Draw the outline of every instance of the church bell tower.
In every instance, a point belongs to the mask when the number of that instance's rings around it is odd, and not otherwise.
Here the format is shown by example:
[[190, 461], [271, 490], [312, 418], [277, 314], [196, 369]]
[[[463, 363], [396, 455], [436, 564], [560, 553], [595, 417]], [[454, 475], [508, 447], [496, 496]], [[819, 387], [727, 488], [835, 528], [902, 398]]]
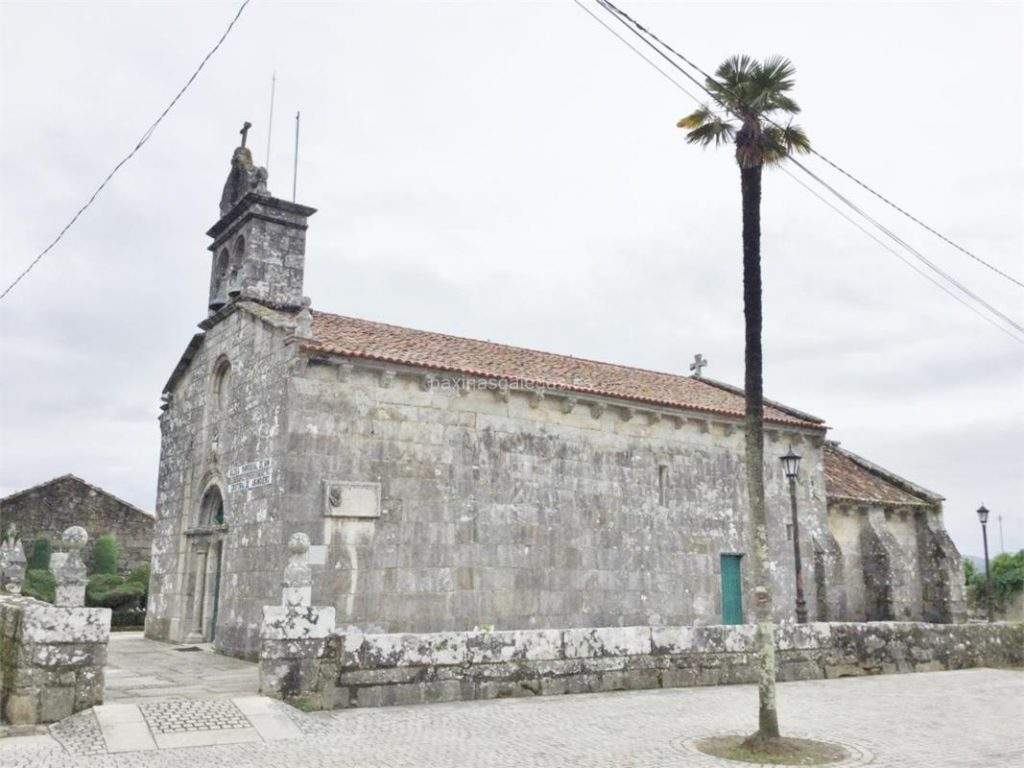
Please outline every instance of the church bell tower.
[[308, 219], [316, 209], [273, 197], [267, 187], [267, 170], [254, 166], [251, 152], [246, 146], [247, 134], [251, 124], [246, 122], [241, 131], [241, 145], [234, 150], [230, 171], [220, 200], [220, 218], [206, 234], [214, 240], [207, 248], [213, 253], [208, 305], [211, 315], [233, 300], [251, 300], [281, 310], [299, 310], [302, 306], [306, 232]]

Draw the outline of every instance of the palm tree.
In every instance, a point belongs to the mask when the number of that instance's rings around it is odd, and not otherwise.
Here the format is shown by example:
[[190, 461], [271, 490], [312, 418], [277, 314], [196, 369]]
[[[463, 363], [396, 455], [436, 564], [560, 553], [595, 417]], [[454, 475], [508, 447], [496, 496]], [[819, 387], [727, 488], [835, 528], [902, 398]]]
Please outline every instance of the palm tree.
[[704, 84], [724, 114], [718, 114], [706, 105], [678, 121], [678, 127], [687, 129], [687, 142], [704, 146], [735, 143], [735, 157], [740, 168], [742, 205], [743, 267], [745, 334], [745, 464], [754, 544], [752, 561], [760, 663], [759, 700], [759, 730], [750, 738], [762, 741], [779, 737], [775, 690], [775, 649], [771, 591], [766, 563], [768, 559], [764, 491], [763, 452], [762, 325], [760, 242], [760, 212], [762, 168], [779, 163], [790, 153], [810, 151], [809, 141], [802, 129], [790, 123], [778, 124], [800, 111], [797, 105], [787, 94], [793, 87], [794, 66], [785, 58], [775, 57], [759, 62], [747, 56], [734, 56], [725, 61]]

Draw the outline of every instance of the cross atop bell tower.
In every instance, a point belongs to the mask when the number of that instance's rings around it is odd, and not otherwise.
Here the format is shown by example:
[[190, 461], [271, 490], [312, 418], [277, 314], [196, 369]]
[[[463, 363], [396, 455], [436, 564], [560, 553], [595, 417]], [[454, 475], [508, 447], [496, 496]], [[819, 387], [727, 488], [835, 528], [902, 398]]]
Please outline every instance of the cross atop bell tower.
[[268, 176], [266, 169], [254, 166], [251, 151], [245, 146], [252, 123], [245, 121], [240, 131], [241, 143], [233, 152], [230, 170], [220, 199], [220, 218], [207, 233], [214, 241], [208, 248], [213, 254], [209, 295], [209, 310], [212, 315], [233, 300], [252, 300], [278, 309], [297, 310], [302, 309], [305, 238], [308, 218], [316, 209], [273, 197], [267, 186]]

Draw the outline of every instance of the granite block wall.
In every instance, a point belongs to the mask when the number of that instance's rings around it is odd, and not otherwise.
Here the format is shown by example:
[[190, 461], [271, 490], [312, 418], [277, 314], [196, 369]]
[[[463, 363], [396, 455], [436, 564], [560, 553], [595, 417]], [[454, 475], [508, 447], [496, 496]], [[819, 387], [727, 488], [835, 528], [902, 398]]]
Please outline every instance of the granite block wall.
[[51, 723], [103, 702], [104, 673], [109, 635], [111, 612], [105, 608], [58, 607], [31, 598], [0, 595], [0, 714], [4, 722], [15, 725]]
[[[262, 692], [314, 709], [379, 706], [493, 698], [757, 682], [754, 625], [733, 626], [620, 627], [411, 634], [370, 634], [343, 632], [314, 640], [269, 639], [261, 666], [272, 672], [262, 678]], [[801, 625], [788, 623], [778, 628], [778, 677], [781, 681], [1024, 664], [1024, 623], [938, 625], [912, 622], [820, 623]], [[295, 670], [290, 678], [279, 674], [291, 661]], [[294, 665], [306, 654], [305, 666]]]
[[0, 502], [0, 532], [13, 525], [27, 549], [37, 537], [48, 537], [56, 552], [59, 547], [63, 531], [71, 526], [79, 525], [85, 528], [90, 541], [83, 553], [84, 561], [90, 562], [93, 543], [102, 535], [112, 534], [117, 538], [121, 553], [119, 565], [124, 572], [148, 563], [153, 536], [154, 517], [72, 475], [66, 475], [30, 489], [11, 495]]

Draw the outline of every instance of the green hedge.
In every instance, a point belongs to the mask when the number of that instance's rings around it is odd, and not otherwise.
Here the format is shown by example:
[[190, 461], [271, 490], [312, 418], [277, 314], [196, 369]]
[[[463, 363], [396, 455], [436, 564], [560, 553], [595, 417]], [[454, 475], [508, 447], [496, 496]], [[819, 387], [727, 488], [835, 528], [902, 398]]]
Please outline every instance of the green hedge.
[[50, 540], [44, 537], [39, 537], [32, 542], [27, 560], [26, 567], [27, 570], [48, 570], [50, 566], [52, 547]]
[[146, 591], [146, 586], [137, 582], [133, 582], [115, 574], [98, 573], [89, 578], [86, 588], [86, 605], [93, 607], [106, 607], [117, 610], [135, 608], [145, 605]]
[[117, 564], [120, 553], [120, 548], [116, 539], [112, 534], [105, 534], [97, 539], [92, 551], [92, 574], [117, 575]]
[[26, 572], [22, 588], [22, 595], [35, 598], [52, 604], [55, 600], [56, 583], [54, 576], [50, 571], [43, 569], [33, 569]]

